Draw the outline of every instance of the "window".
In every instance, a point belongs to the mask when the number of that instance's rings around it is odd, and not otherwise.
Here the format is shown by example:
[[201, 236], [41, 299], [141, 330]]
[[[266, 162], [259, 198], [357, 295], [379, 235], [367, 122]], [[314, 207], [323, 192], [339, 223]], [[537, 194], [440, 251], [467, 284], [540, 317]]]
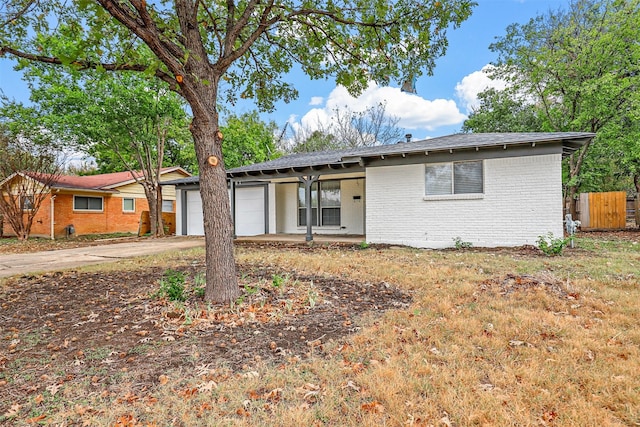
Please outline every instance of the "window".
[[103, 211], [103, 198], [101, 197], [74, 196], [74, 202], [73, 209], [76, 210]]
[[123, 212], [135, 212], [135, 199], [133, 198], [123, 198]]
[[172, 212], [174, 211], [173, 204], [173, 200], [162, 200], [162, 212]]
[[[323, 181], [314, 183], [311, 188], [312, 223], [313, 226], [340, 226], [341, 208], [341, 204], [340, 181]], [[303, 183], [299, 183], [298, 190], [298, 226], [306, 226], [306, 216], [305, 187]]]
[[481, 161], [473, 161], [433, 164], [426, 165], [425, 176], [425, 191], [427, 196], [432, 196], [458, 194], [474, 194], [483, 193], [484, 189], [483, 180], [483, 162]]
[[31, 210], [33, 209], [34, 199], [33, 201], [33, 196], [27, 195], [29, 196], [22, 196], [21, 198], [21, 202], [22, 210], [25, 211]]

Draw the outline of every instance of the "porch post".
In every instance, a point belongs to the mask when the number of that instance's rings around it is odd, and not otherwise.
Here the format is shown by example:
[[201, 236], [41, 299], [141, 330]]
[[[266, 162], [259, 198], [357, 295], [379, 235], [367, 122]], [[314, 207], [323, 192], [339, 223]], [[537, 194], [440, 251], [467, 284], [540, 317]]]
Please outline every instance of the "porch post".
[[[304, 183], [305, 187], [305, 197], [306, 219], [306, 236], [305, 240], [308, 242], [313, 240], [312, 229], [312, 187], [313, 183], [317, 182], [319, 178], [319, 175], [315, 176], [311, 176], [304, 177], [299, 177], [299, 180]], [[318, 216], [320, 213], [318, 210]]]
[[236, 183], [234, 179], [230, 179], [230, 197], [231, 211], [233, 227], [233, 239], [237, 238], [236, 231]]

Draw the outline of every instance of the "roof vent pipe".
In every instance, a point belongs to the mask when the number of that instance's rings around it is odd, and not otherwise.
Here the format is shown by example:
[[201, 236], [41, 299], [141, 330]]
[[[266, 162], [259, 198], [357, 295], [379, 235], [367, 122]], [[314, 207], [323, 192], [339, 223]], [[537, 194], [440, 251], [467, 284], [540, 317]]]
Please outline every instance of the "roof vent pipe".
[[408, 133], [405, 136], [407, 144], [409, 142], [411, 142], [412, 136], [412, 134]]

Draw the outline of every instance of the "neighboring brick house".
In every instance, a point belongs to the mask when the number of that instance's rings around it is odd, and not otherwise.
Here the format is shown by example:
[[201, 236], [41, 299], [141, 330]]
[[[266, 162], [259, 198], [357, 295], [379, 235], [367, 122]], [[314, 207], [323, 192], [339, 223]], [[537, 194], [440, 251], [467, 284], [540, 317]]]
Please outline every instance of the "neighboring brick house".
[[[229, 170], [227, 174], [236, 236], [245, 236], [269, 233], [304, 234], [311, 241], [313, 233], [358, 235], [370, 243], [396, 244], [428, 248], [454, 247], [456, 239], [478, 246], [515, 246], [535, 243], [539, 236], [551, 232], [557, 237], [563, 234], [562, 158], [577, 150], [596, 135], [577, 133], [514, 133], [458, 134], [418, 141], [346, 150], [295, 154], [270, 161]], [[178, 206], [176, 214], [177, 234], [203, 234], [202, 215], [197, 176], [174, 181]]]
[[[105, 174], [82, 176], [60, 175], [50, 187], [34, 219], [30, 235], [38, 237], [61, 237], [67, 234], [66, 226], [73, 225], [76, 235], [113, 233], [137, 233], [143, 212], [149, 210], [143, 187], [132, 176], [129, 171]], [[175, 212], [175, 190], [173, 186], [162, 186], [163, 212]], [[188, 177], [190, 173], [179, 167], [168, 167], [161, 170], [161, 181], [173, 180]], [[34, 179], [25, 174], [16, 174], [6, 179]], [[14, 232], [5, 220], [4, 234], [10, 236]]]

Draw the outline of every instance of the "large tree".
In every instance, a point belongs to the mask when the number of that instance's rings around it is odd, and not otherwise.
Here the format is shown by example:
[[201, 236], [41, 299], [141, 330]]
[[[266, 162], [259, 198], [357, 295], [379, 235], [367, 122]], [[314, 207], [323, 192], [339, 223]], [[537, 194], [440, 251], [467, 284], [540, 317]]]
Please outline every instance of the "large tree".
[[176, 94], [168, 90], [164, 82], [146, 79], [137, 73], [127, 72], [112, 75], [96, 72], [79, 73], [74, 71], [67, 73], [58, 69], [43, 68], [41, 64], [34, 63], [30, 65], [26, 75], [31, 87], [31, 99], [38, 114], [38, 119], [58, 138], [77, 150], [84, 151], [95, 158], [100, 172], [105, 173], [125, 170], [130, 172], [132, 178], [142, 186], [149, 208], [151, 235], [157, 237], [165, 234], [162, 219], [162, 188], [160, 184], [161, 171], [165, 164], [165, 155], [169, 148], [180, 151], [193, 145], [187, 129], [189, 118], [184, 108], [184, 101]]
[[[295, 88], [284, 80], [295, 63], [312, 79], [331, 77], [354, 93], [362, 91], [372, 79], [383, 85], [390, 80], [402, 81], [432, 70], [436, 59], [445, 52], [447, 28], [458, 25], [468, 17], [474, 4], [473, 0], [399, 0], [392, 3], [381, 0], [366, 1], [356, 0], [311, 0], [303, 2], [287, 0], [244, 1], [180, 0], [148, 3], [144, 0], [53, 0], [34, 3], [26, 13], [19, 14], [0, 30], [0, 52], [27, 61], [39, 61], [56, 65], [112, 71], [128, 70], [141, 72], [164, 81], [188, 102], [193, 116], [190, 127], [198, 159], [206, 241], [206, 300], [231, 301], [239, 295], [233, 250], [233, 232], [222, 151], [223, 134], [219, 127], [219, 106], [221, 102], [233, 102], [239, 98], [253, 98], [260, 109], [272, 110], [275, 100], [288, 101], [297, 95]], [[146, 45], [154, 55], [151, 59], [141, 53], [140, 45]]]
[[[521, 95], [536, 111], [537, 118], [542, 122], [533, 121], [531, 127], [554, 131], [584, 131], [597, 133], [596, 144], [605, 134], [610, 142], [626, 133], [624, 124], [630, 116], [637, 116], [640, 75], [640, 0], [573, 0], [566, 10], [551, 11], [532, 19], [527, 23], [509, 25], [505, 36], [499, 38], [490, 48], [499, 55], [492, 76], [509, 81], [511, 93]], [[575, 215], [575, 199], [581, 180], [581, 174], [589, 149], [588, 144], [568, 159], [568, 196], [571, 201], [571, 212]], [[480, 125], [477, 115], [471, 119]]]

